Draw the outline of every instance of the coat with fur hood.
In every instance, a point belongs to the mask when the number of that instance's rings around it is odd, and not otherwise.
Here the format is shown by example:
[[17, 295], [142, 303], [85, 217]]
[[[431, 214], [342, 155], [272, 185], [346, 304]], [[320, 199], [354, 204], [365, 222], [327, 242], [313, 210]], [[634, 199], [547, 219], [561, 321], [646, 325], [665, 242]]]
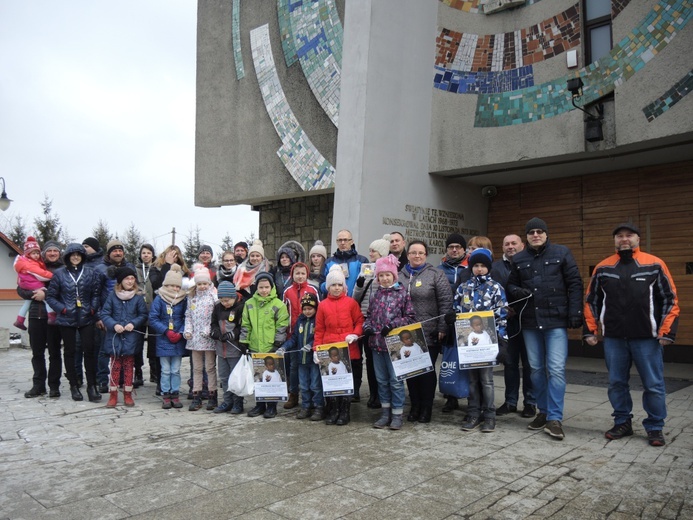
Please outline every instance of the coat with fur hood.
[[[362, 335], [364, 317], [358, 304], [354, 299], [342, 293], [338, 298], [330, 295], [319, 304], [317, 313], [314, 345], [320, 345], [341, 342], [345, 341], [347, 335], [354, 334], [358, 336]], [[350, 359], [360, 359], [361, 354], [358, 341], [349, 344]]]

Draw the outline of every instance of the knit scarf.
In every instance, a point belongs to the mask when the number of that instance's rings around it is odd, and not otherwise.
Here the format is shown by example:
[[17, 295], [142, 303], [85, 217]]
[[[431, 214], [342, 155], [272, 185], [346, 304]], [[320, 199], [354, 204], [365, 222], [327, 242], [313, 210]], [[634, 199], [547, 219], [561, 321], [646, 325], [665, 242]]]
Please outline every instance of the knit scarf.
[[132, 299], [137, 293], [137, 291], [135, 290], [125, 291], [127, 290], [117, 290], [115, 291], [117, 296], [120, 300], [125, 301]]
[[169, 286], [162, 286], [157, 292], [162, 299], [171, 306], [175, 305], [187, 297], [187, 293], [181, 290], [175, 291]]
[[429, 264], [425, 263], [420, 266], [415, 268], [416, 267], [413, 267], [409, 264], [406, 265], [405, 268], [409, 273], [411, 275], [413, 275], [418, 273], [427, 265]]
[[268, 271], [268, 267], [267, 260], [263, 258], [263, 260], [255, 266], [253, 266], [249, 263], [249, 259], [246, 259], [243, 263], [239, 265], [235, 275], [234, 276], [234, 284], [236, 287], [237, 291], [245, 289], [251, 286], [254, 282], [257, 274]]

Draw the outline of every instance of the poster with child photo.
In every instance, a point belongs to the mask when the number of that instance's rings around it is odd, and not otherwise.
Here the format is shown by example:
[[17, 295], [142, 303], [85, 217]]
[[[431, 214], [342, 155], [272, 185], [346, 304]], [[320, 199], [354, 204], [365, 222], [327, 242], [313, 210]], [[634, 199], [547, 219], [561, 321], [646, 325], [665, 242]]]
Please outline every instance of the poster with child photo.
[[476, 311], [468, 313], [460, 313], [456, 314], [455, 329], [459, 359], [459, 370], [497, 366], [496, 359], [499, 351], [498, 344], [498, 339], [493, 311]]
[[288, 401], [288, 390], [286, 382], [284, 358], [283, 354], [269, 353], [253, 353], [252, 358], [255, 386], [254, 384], [256, 402], [265, 402]]
[[397, 328], [392, 330], [385, 339], [397, 380], [403, 380], [433, 371], [432, 361], [428, 351], [421, 323], [417, 323]]
[[324, 397], [331, 397], [353, 395], [354, 391], [354, 387], [348, 345], [346, 342], [335, 343], [316, 346], [317, 357], [319, 361]]

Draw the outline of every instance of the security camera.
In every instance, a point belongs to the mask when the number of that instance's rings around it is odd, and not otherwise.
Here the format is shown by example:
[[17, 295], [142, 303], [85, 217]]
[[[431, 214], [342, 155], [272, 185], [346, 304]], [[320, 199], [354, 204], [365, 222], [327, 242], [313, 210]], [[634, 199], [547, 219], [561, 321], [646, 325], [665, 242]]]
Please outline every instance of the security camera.
[[496, 187], [494, 186], [486, 186], [482, 188], [481, 193], [483, 197], [487, 198], [491, 198], [496, 196], [498, 192]]

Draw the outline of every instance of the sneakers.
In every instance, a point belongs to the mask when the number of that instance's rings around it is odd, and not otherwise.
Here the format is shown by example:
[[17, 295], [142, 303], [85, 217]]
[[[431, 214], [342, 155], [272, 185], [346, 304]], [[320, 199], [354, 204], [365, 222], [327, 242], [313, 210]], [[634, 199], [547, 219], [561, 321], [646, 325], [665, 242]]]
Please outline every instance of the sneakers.
[[535, 405], [527, 404], [520, 415], [524, 418], [531, 418], [535, 417], [536, 413], [536, 407]]
[[213, 413], [224, 413], [230, 411], [232, 407], [232, 404], [224, 401], [215, 408], [213, 409]]
[[459, 404], [457, 398], [453, 397], [448, 397], [446, 401], [446, 402], [442, 408], [442, 412], [445, 413], [451, 413], [455, 410], [459, 408]]
[[528, 429], [533, 430], [540, 430], [545, 427], [547, 422], [546, 418], [546, 414], [542, 413], [538, 413], [532, 422], [527, 425]]
[[615, 440], [620, 439], [627, 436], [632, 436], [633, 432], [631, 420], [627, 420], [626, 422], [620, 424], [616, 424], [609, 430], [605, 433], [605, 437], [610, 440]]
[[647, 431], [648, 441], [649, 445], [655, 447], [660, 447], [665, 445], [665, 441], [662, 430], [651, 430]]
[[496, 422], [495, 418], [486, 418], [483, 422], [481, 429], [482, 434], [483, 433], [489, 433], [495, 431], [495, 428]]
[[324, 420], [325, 416], [324, 415], [324, 408], [322, 407], [316, 407], [310, 417], [310, 421], [315, 421], [313, 422]]
[[301, 408], [301, 409], [296, 416], [296, 419], [306, 419], [312, 416], [312, 410], [309, 408]]
[[481, 425], [482, 421], [481, 417], [475, 416], [466, 416], [463, 421], [461, 427], [462, 431], [473, 431]]
[[496, 409], [496, 415], [499, 416], [506, 415], [508, 414], [517, 412], [517, 406], [505, 403], [500, 406], [500, 407]]
[[560, 440], [564, 439], [565, 435], [563, 431], [561, 421], [557, 420], [548, 420], [543, 431], [552, 437]]

